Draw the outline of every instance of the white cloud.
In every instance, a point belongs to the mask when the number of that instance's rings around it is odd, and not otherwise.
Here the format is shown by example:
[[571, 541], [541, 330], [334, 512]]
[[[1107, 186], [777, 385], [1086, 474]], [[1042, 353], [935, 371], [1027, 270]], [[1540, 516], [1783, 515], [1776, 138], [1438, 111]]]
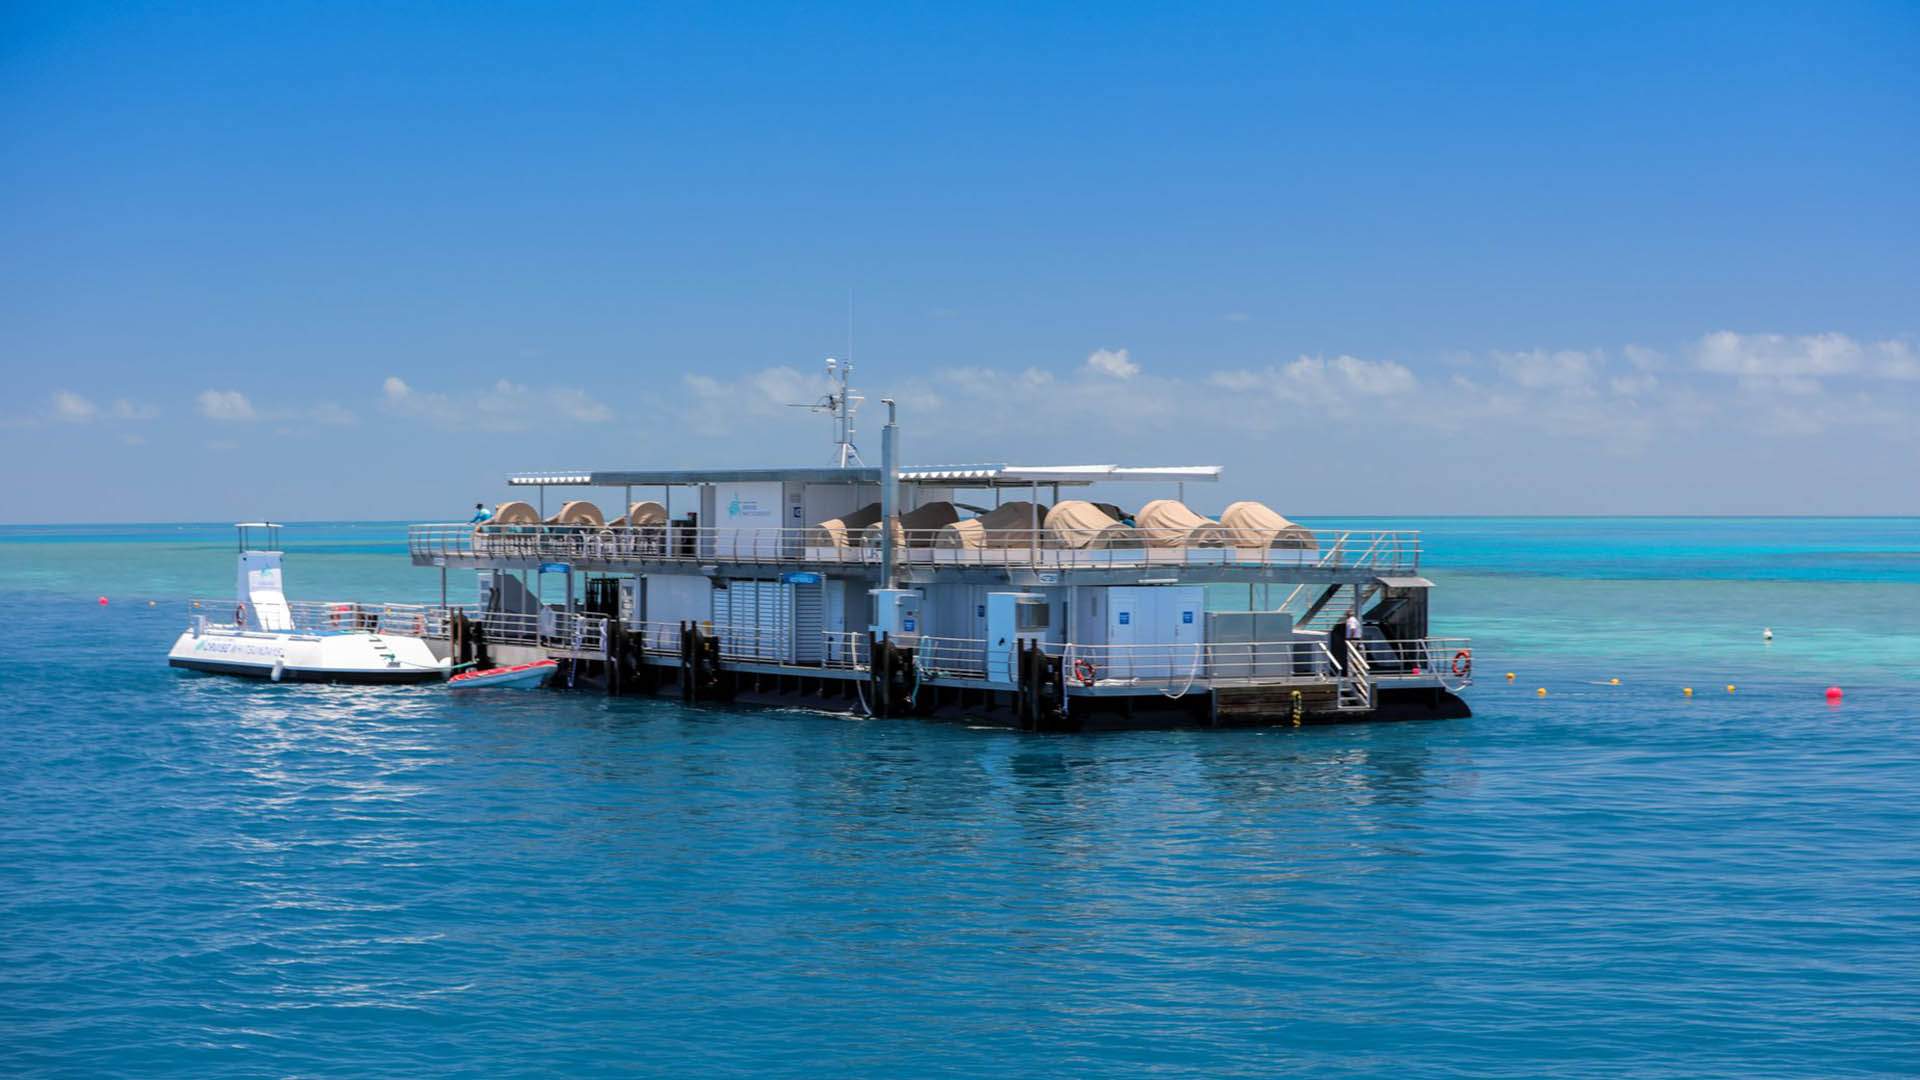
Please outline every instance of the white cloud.
[[63, 390], [53, 393], [53, 415], [59, 420], [72, 423], [85, 423], [96, 419], [99, 414], [98, 407], [89, 399], [72, 391]]
[[1704, 371], [1755, 379], [1816, 378], [1852, 375], [1894, 379], [1920, 379], [1920, 357], [1910, 342], [1892, 340], [1863, 344], [1848, 335], [1834, 332], [1795, 336], [1774, 333], [1742, 334], [1726, 330], [1705, 335], [1694, 349], [1695, 364]]
[[1495, 364], [1508, 380], [1524, 389], [1579, 393], [1589, 392], [1593, 388], [1600, 359], [1595, 355], [1575, 350], [1533, 350], [1529, 352], [1492, 354]]
[[158, 408], [145, 403], [137, 403], [125, 398], [114, 399], [110, 407], [110, 414], [113, 418], [123, 420], [144, 420], [151, 419], [158, 415]]
[[1261, 393], [1285, 401], [1343, 410], [1350, 400], [1360, 398], [1389, 398], [1410, 393], [1419, 383], [1411, 369], [1393, 361], [1371, 361], [1343, 354], [1330, 360], [1323, 357], [1303, 355], [1289, 363], [1259, 371], [1239, 369], [1216, 373], [1207, 380], [1211, 386], [1234, 393]]
[[1658, 376], [1646, 373], [1636, 373], [1610, 377], [1609, 387], [1616, 394], [1628, 397], [1635, 397], [1650, 393], [1659, 386]]
[[230, 390], [224, 391], [209, 389], [198, 394], [197, 403], [200, 413], [207, 418], [222, 421], [251, 421], [257, 418], [253, 405], [244, 393]]
[[333, 402], [322, 402], [310, 408], [306, 417], [316, 423], [332, 426], [351, 426], [358, 423], [358, 418], [355, 413]]
[[559, 389], [551, 392], [550, 397], [553, 407], [571, 419], [586, 423], [601, 423], [612, 419], [612, 411], [603, 403], [590, 397], [583, 391], [576, 389]]
[[556, 416], [580, 423], [601, 423], [613, 419], [612, 408], [580, 389], [563, 387], [540, 391], [504, 378], [483, 389], [452, 395], [443, 392], [417, 390], [399, 376], [388, 376], [382, 383], [380, 407], [391, 414], [423, 420], [436, 427], [449, 430], [468, 429], [498, 432], [523, 431]]
[[1369, 361], [1342, 354], [1333, 361], [1332, 366], [1351, 388], [1360, 393], [1373, 396], [1397, 395], [1411, 391], [1417, 386], [1417, 380], [1412, 371], [1403, 365], [1389, 361]]
[[1140, 373], [1142, 366], [1131, 360], [1127, 348], [1109, 349], [1102, 348], [1094, 351], [1086, 358], [1085, 365], [1087, 370], [1093, 373], [1120, 380], [1130, 380]]

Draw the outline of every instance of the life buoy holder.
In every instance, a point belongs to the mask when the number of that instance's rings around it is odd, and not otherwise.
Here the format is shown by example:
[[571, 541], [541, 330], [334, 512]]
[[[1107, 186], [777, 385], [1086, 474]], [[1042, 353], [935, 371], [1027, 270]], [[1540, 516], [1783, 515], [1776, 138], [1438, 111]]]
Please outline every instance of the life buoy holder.
[[246, 622], [247, 612], [247, 608], [246, 603], [242, 602], [237, 604], [234, 612], [235, 626], [244, 626]]
[[1084, 658], [1076, 658], [1073, 664], [1073, 673], [1076, 680], [1083, 686], [1092, 686], [1096, 680], [1097, 672], [1094, 665], [1088, 660]]
[[1462, 649], [1453, 656], [1451, 667], [1453, 674], [1460, 677], [1465, 677], [1470, 674], [1472, 663], [1471, 649]]

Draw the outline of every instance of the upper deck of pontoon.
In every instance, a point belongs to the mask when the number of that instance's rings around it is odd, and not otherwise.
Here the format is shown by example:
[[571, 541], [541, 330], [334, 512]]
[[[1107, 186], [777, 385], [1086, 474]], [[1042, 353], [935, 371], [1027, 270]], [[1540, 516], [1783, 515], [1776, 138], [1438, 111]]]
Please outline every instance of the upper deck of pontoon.
[[[1149, 522], [1111, 505], [1075, 501], [1065, 505], [1106, 507], [1099, 514], [1063, 514], [1062, 494], [1101, 483], [1156, 496], [1184, 512], [1185, 487], [1220, 480], [1219, 466], [1130, 467], [1114, 465], [1026, 466], [985, 464], [897, 468], [899, 524], [887, 534], [876, 521], [845, 527], [880, 501], [884, 472], [872, 467], [559, 471], [514, 475], [508, 485], [534, 495], [522, 512], [484, 523], [415, 524], [409, 531], [409, 550], [416, 565], [529, 570], [560, 562], [577, 571], [628, 572], [670, 569], [720, 575], [775, 569], [875, 577], [889, 560], [897, 581], [988, 580], [1022, 586], [1063, 583], [1106, 584], [1252, 581], [1345, 584], [1419, 570], [1420, 534], [1404, 530], [1311, 530], [1270, 514], [1247, 522], [1163, 513]], [[587, 499], [570, 500], [549, 516], [549, 488], [572, 496], [582, 488], [621, 492], [624, 514], [608, 522]]]

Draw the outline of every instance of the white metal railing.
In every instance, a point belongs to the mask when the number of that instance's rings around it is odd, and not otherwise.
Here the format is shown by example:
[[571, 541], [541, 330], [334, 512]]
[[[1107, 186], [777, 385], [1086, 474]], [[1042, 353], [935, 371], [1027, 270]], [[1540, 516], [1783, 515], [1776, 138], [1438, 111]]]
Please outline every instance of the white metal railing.
[[682, 626], [681, 622], [658, 620], [628, 622], [628, 631], [639, 638], [642, 650], [649, 653], [676, 655], [680, 654]]
[[914, 644], [914, 662], [921, 675], [937, 676], [985, 677], [987, 670], [987, 641], [983, 638], [971, 638], [920, 636]]
[[841, 669], [862, 671], [870, 669], [870, 637], [866, 631], [828, 631], [823, 633], [824, 645], [822, 666]]
[[[966, 534], [948, 530], [896, 530], [895, 559], [902, 566], [1020, 568], [1051, 570], [1210, 567], [1345, 568], [1408, 572], [1418, 567], [1422, 544], [1418, 531], [1360, 530], [1332, 532], [1307, 540], [1241, 546], [1213, 541], [1157, 547], [1124, 530], [1012, 530]], [[649, 526], [638, 528], [562, 525], [423, 524], [409, 527], [409, 551], [418, 563], [438, 559], [561, 562], [719, 562], [773, 565], [876, 565], [882, 556], [876, 536], [842, 544], [818, 528], [742, 529]]]
[[795, 644], [791, 628], [786, 626], [757, 624], [716, 624], [704, 621], [701, 625], [702, 633], [718, 641], [719, 654], [722, 659], [790, 663], [795, 662]]
[[[598, 614], [549, 610], [534, 613], [482, 612], [470, 606], [338, 601], [288, 601], [287, 606], [294, 632], [370, 632], [400, 637], [449, 638], [453, 615], [464, 613], [470, 621], [481, 628], [488, 642], [562, 649], [581, 657], [606, 655], [608, 619]], [[190, 615], [203, 616], [216, 625], [234, 625], [235, 614], [245, 611], [249, 623], [254, 614], [238, 601], [196, 599], [188, 601]]]
[[[1320, 684], [1342, 679], [1341, 667], [1324, 639], [1265, 642], [1154, 643], [1113, 645], [1073, 644], [1047, 646], [1048, 651], [1062, 655], [1068, 681], [1081, 686], [1152, 685], [1176, 689], [1190, 682], [1206, 686]], [[1399, 640], [1371, 639], [1353, 644], [1350, 655], [1359, 660], [1359, 671], [1369, 685], [1440, 686], [1454, 690], [1471, 682], [1471, 655], [1467, 638], [1430, 638]]]

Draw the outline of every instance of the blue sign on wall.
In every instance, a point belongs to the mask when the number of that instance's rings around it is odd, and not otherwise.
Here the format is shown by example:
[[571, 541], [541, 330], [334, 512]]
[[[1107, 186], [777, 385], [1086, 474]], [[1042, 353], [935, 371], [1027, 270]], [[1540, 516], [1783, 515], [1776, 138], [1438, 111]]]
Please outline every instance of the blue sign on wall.
[[1118, 613], [1118, 621], [1120, 625], [1130, 625], [1131, 612], [1122, 611]]
[[543, 563], [539, 568], [539, 573], [565, 573], [569, 572], [570, 568], [569, 564], [563, 563]]
[[1189, 610], [1182, 612], [1182, 620], [1183, 624], [1192, 624], [1194, 621], [1194, 612]]
[[786, 572], [781, 575], [781, 581], [790, 584], [819, 584], [822, 580], [822, 576], [815, 572]]
[[977, 606], [977, 618], [986, 618], [986, 605], [982, 604]]
[[903, 633], [913, 633], [916, 629], [916, 620], [910, 616], [903, 619]]

